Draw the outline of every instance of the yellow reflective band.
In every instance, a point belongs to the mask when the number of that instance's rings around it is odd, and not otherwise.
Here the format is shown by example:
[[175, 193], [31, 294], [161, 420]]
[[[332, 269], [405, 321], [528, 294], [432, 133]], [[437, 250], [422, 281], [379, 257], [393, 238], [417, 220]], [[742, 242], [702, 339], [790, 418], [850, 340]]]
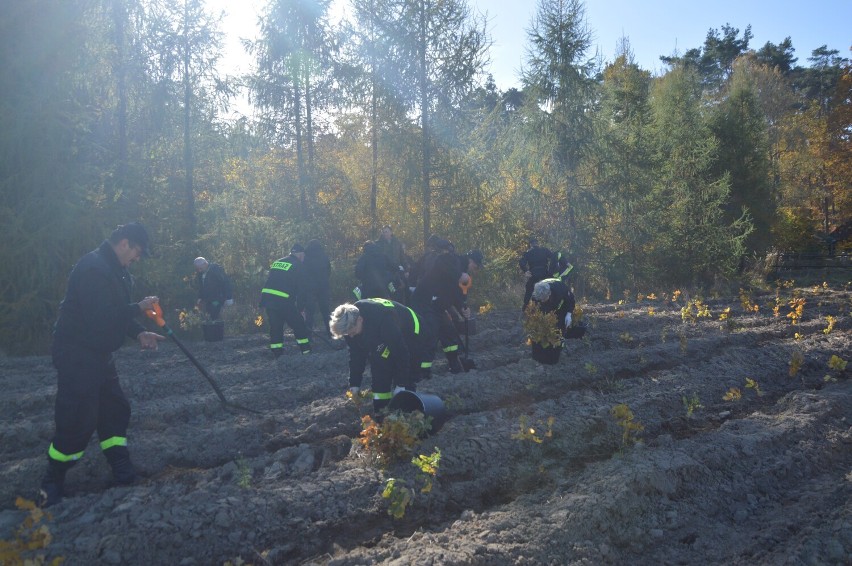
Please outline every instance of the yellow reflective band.
[[428, 369], [432, 367], [432, 362], [421, 362], [420, 366], [422, 370], [423, 369]]
[[265, 293], [285, 298], [289, 298], [290, 297], [288, 293], [273, 289], [269, 288], [264, 288], [261, 293]]
[[306, 350], [301, 352], [303, 355], [310, 354], [311, 352], [311, 350]]
[[271, 348], [269, 349], [278, 349], [283, 348], [284, 344], [282, 343], [271, 343], [269, 347]]
[[560, 282], [560, 280], [555, 278], [548, 278], [541, 281], [542, 282], [547, 283], [551, 283]]
[[100, 448], [104, 451], [110, 448], [117, 446], [127, 446], [127, 441], [126, 437], [112, 437], [108, 439], [100, 442]]
[[389, 348], [386, 347], [382, 353], [381, 356], [383, 359], [387, 359], [389, 357], [390, 353], [390, 352]]
[[287, 271], [292, 268], [292, 264], [288, 262], [275, 261], [271, 266], [271, 270], [272, 269]]
[[393, 396], [393, 392], [381, 393], [374, 392], [373, 395], [373, 399], [376, 400], [387, 400], [392, 398]]
[[307, 338], [305, 339], [297, 339], [297, 344], [305, 344], [309, 343], [309, 339]]
[[49, 457], [54, 460], [62, 462], [67, 462], [79, 460], [84, 455], [84, 451], [69, 455], [59, 452], [51, 442], [49, 449]]
[[454, 345], [444, 348], [443, 347], [443, 352], [447, 353], [457, 351], [459, 347], [458, 345]]
[[411, 308], [407, 307], [406, 306], [411, 313], [414, 323], [414, 333], [415, 335], [419, 335], [420, 328], [419, 321], [419, 320], [416, 314]]

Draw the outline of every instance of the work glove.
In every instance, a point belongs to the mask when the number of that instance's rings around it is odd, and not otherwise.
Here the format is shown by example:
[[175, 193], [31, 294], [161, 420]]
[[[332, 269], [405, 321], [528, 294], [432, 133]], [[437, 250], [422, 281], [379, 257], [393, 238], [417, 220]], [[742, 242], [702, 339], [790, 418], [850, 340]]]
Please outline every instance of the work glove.
[[353, 398], [357, 398], [360, 394], [360, 388], [358, 387], [350, 387], [350, 389], [349, 390]]
[[224, 302], [224, 306], [233, 306], [234, 302], [234, 300], [233, 299], [229, 299]]
[[569, 329], [572, 323], [572, 314], [570, 313], [566, 313], [565, 320], [565, 327]]

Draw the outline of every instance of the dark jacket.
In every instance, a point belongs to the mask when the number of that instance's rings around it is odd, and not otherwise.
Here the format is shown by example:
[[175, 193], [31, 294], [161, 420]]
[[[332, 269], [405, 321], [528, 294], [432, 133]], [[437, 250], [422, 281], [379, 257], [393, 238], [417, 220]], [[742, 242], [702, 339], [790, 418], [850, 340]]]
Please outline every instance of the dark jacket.
[[304, 275], [304, 265], [295, 255], [291, 254], [272, 263], [266, 282], [262, 291], [259, 306], [269, 308], [283, 308], [287, 301], [297, 301], [299, 296], [304, 293], [306, 282]]
[[380, 237], [374, 242], [376, 245], [378, 250], [398, 269], [399, 265], [405, 268], [409, 267], [405, 263], [404, 247], [400, 241], [395, 236], [391, 236], [391, 240], [386, 240], [382, 237]]
[[215, 302], [222, 303], [227, 300], [233, 299], [232, 292], [232, 285], [223, 268], [218, 264], [214, 263], [210, 263], [205, 273], [196, 273], [196, 283], [199, 290], [199, 298], [205, 302], [211, 304]]
[[66, 346], [79, 347], [101, 354], [108, 354], [120, 348], [126, 337], [134, 338], [145, 329], [136, 319], [142, 314], [137, 303], [131, 303], [132, 277], [125, 267], [121, 265], [111, 245], [106, 240], [95, 250], [83, 256], [73, 268], [69, 277], [65, 296], [59, 307], [59, 314], [54, 330], [54, 351]]
[[354, 303], [363, 319], [363, 327], [361, 333], [353, 337], [344, 337], [349, 349], [350, 387], [360, 387], [365, 369], [371, 353], [375, 352], [379, 355], [387, 358], [392, 364], [396, 383], [408, 383], [411, 365], [411, 356], [417, 349], [416, 342], [420, 337], [418, 316], [411, 309], [399, 303], [384, 299], [363, 299]]
[[559, 279], [555, 278], [549, 278], [541, 281], [540, 283], [547, 283], [551, 289], [550, 298], [546, 301], [540, 304], [541, 312], [556, 312], [557, 316], [557, 326], [564, 326], [564, 318], [567, 313], [572, 313], [575, 307], [575, 298], [569, 287]]
[[412, 304], [417, 312], [427, 309], [433, 309], [439, 313], [452, 307], [459, 309], [463, 308], [464, 298], [462, 291], [459, 285], [459, 279], [463, 273], [461, 257], [454, 253], [445, 253], [437, 256], [431, 270], [420, 278], [411, 299]]
[[314, 246], [310, 241], [305, 250], [305, 256], [303, 264], [305, 274], [305, 278], [308, 286], [321, 289], [328, 289], [331, 272], [331, 264], [329, 259], [321, 245], [317, 243]]
[[525, 252], [519, 261], [519, 266], [522, 272], [530, 271], [532, 278], [539, 280], [545, 278], [550, 274], [549, 269], [553, 254], [547, 247], [534, 246]]
[[364, 252], [357, 262], [355, 269], [355, 275], [361, 283], [361, 292], [363, 298], [380, 297], [390, 297], [390, 291], [387, 285], [393, 280], [397, 268], [382, 254], [374, 243], [370, 242], [364, 246]]

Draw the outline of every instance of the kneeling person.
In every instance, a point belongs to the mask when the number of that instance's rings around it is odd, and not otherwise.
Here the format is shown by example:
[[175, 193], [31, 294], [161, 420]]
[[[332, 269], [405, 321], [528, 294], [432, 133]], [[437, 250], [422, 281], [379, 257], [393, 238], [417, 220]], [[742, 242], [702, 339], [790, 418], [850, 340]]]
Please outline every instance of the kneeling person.
[[354, 396], [359, 393], [367, 362], [371, 366], [374, 411], [378, 413], [389, 403], [393, 395], [394, 386], [400, 386], [413, 391], [422, 363], [426, 363], [426, 352], [424, 347], [428, 342], [421, 333], [420, 320], [416, 313], [404, 305], [390, 300], [372, 298], [338, 306], [331, 315], [330, 328], [334, 338], [344, 337], [349, 349], [349, 385]]
[[572, 314], [575, 307], [575, 299], [573, 294], [569, 287], [559, 279], [555, 278], [549, 278], [535, 283], [532, 294], [532, 299], [544, 313], [555, 312], [557, 320], [557, 326], [564, 337], [568, 328], [570, 328], [572, 320]]

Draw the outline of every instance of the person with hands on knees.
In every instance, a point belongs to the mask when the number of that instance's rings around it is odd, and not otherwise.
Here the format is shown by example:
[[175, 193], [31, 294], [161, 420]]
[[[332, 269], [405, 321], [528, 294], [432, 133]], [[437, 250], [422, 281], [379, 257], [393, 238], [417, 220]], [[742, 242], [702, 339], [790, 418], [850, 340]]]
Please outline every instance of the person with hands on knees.
[[556, 312], [557, 324], [564, 338], [572, 322], [572, 314], [575, 307], [575, 299], [571, 290], [562, 280], [555, 278], [547, 278], [535, 284], [533, 290], [531, 299], [539, 305], [541, 311], [545, 313]]
[[331, 332], [335, 338], [344, 338], [349, 350], [349, 384], [352, 395], [357, 396], [360, 392], [364, 372], [368, 363], [371, 369], [374, 413], [381, 419], [379, 412], [387, 406], [396, 389], [402, 388], [412, 391], [416, 389], [416, 377], [427, 354], [426, 349], [428, 342], [423, 335], [419, 316], [411, 309], [400, 303], [385, 299], [372, 298], [338, 306], [331, 315], [330, 324]]
[[42, 480], [38, 503], [44, 507], [60, 503], [64, 494], [66, 473], [82, 456], [93, 433], [97, 432], [103, 453], [112, 469], [113, 483], [121, 485], [132, 484], [138, 477], [129, 455], [127, 433], [131, 411], [129, 402], [119, 383], [113, 353], [121, 347], [127, 337], [136, 339], [143, 350], [157, 350], [158, 343], [166, 337], [146, 330], [138, 320], [160, 300], [155, 296], [148, 296], [137, 302], [131, 302], [133, 280], [127, 268], [142, 257], [149, 256], [149, 240], [146, 228], [137, 222], [118, 226], [98, 248], [82, 257], [73, 268], [68, 278], [66, 294], [59, 307], [59, 315], [53, 331], [52, 359], [57, 371], [58, 386], [55, 407], [55, 433], [49, 446], [47, 471]]
[[199, 257], [194, 260], [194, 267], [196, 271], [196, 283], [199, 293], [197, 305], [206, 311], [212, 321], [221, 319], [221, 312], [223, 307], [233, 305], [233, 292], [231, 283], [224, 270], [219, 264], [209, 262], [203, 257]]

